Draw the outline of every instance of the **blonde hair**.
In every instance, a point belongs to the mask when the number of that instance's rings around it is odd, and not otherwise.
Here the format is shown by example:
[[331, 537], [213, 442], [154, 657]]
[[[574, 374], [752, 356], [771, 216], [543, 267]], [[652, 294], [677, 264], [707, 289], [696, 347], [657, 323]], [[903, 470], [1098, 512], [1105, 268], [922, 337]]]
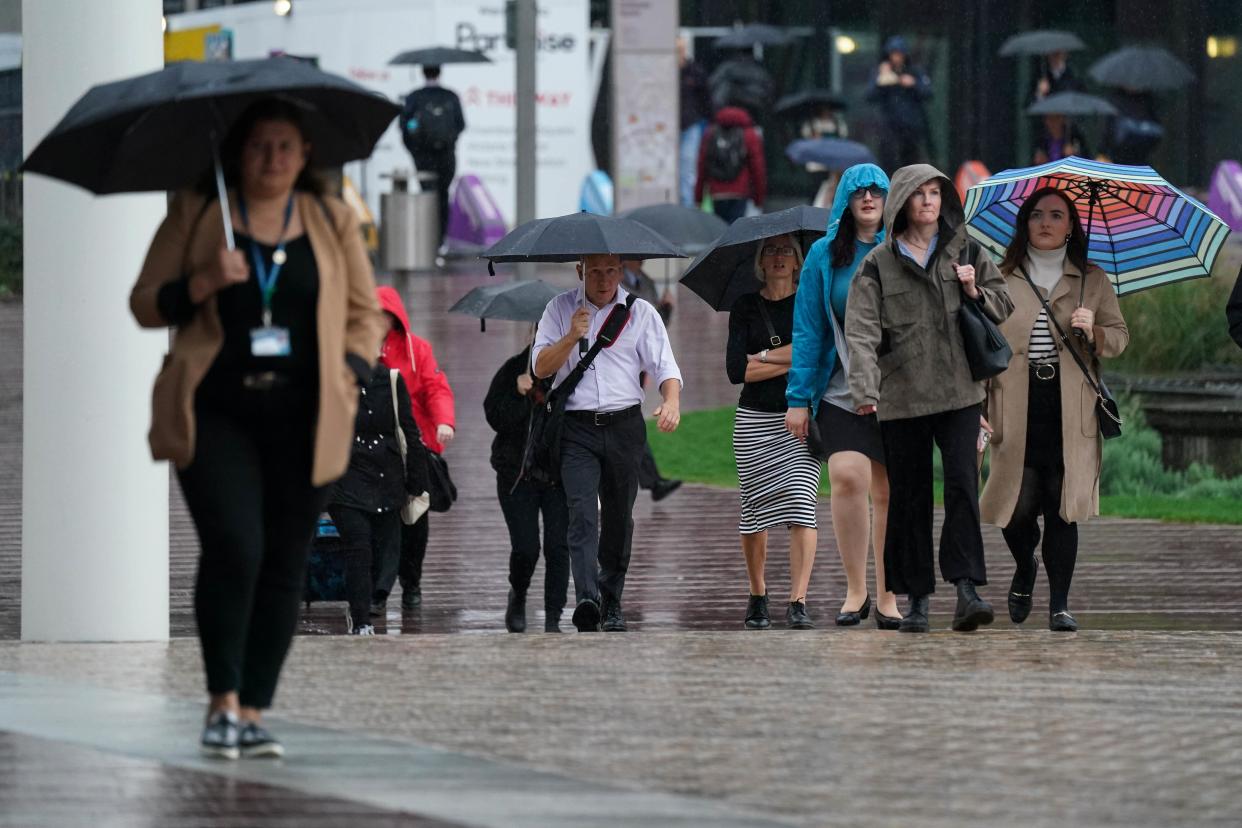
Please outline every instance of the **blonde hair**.
[[[789, 246], [793, 247], [796, 269], [793, 275], [793, 281], [796, 286], [800, 278], [800, 273], [804, 260], [801, 247], [797, 239], [790, 234], [780, 234], [789, 239]], [[769, 237], [757, 246], [754, 263], [754, 270], [756, 278], [762, 283], [766, 283], [766, 278], [761, 266], [762, 252], [763, 248], [768, 245], [771, 239], [776, 237]]]

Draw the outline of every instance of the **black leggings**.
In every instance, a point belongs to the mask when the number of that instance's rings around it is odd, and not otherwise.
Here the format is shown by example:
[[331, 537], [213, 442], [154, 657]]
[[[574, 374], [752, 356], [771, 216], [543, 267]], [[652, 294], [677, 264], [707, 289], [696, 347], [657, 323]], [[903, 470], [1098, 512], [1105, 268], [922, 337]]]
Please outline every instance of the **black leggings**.
[[313, 408], [282, 399], [275, 392], [239, 391], [236, 410], [227, 412], [197, 408], [196, 451], [191, 465], [179, 472], [180, 482], [200, 539], [201, 551], [195, 594], [195, 613], [210, 694], [238, 692], [242, 707], [269, 708], [297, 623], [310, 541], [329, 490], [310, 484], [313, 449]]

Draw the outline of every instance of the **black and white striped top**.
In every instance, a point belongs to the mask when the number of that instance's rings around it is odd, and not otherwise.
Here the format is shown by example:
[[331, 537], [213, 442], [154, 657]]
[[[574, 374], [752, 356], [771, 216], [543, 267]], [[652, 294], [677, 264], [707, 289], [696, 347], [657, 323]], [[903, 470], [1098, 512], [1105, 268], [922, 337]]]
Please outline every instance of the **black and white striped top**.
[[1054, 336], [1049, 323], [1046, 309], [1041, 309], [1032, 328], [1028, 345], [1028, 362], [1032, 364], [1054, 364], [1059, 362], [1059, 357]]

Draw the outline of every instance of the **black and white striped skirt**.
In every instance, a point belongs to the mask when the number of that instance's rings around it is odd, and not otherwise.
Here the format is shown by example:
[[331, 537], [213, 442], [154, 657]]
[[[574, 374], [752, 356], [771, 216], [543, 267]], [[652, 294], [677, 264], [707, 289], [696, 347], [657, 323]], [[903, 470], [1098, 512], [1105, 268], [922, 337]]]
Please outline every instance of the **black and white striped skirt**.
[[821, 465], [800, 441], [785, 429], [783, 412], [763, 412], [740, 407], [736, 410], [733, 443], [735, 459], [738, 471], [741, 506], [739, 534], [751, 534], [781, 525], [816, 527], [816, 507]]

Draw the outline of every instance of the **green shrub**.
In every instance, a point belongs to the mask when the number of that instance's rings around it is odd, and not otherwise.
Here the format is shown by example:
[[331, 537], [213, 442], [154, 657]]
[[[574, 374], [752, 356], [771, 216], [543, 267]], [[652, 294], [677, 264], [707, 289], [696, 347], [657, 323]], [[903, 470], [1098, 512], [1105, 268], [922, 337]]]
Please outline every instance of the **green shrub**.
[[19, 295], [22, 290], [23, 266], [23, 245], [22, 224], [0, 220], [0, 297]]
[[1105, 362], [1105, 370], [1124, 373], [1164, 373], [1194, 371], [1223, 366], [1242, 366], [1242, 352], [1229, 336], [1224, 310], [1236, 276], [1236, 269], [1227, 274], [1219, 273], [1208, 280], [1195, 280], [1167, 286], [1120, 298], [1120, 306], [1132, 337], [1124, 354]]

